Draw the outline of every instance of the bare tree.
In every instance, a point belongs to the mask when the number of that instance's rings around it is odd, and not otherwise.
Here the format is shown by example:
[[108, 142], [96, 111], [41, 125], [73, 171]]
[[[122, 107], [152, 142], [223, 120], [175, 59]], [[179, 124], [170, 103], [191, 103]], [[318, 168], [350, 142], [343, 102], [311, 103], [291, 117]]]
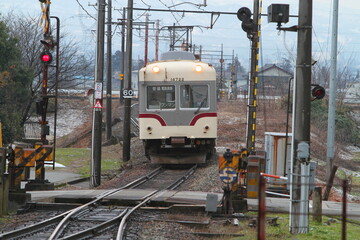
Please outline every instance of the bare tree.
[[[43, 49], [43, 45], [39, 41], [43, 39], [43, 31], [39, 24], [39, 18], [21, 15], [17, 15], [12, 12], [2, 19], [8, 26], [10, 30], [10, 35], [18, 40], [18, 45], [20, 49], [22, 57], [22, 61], [24, 65], [32, 69], [34, 74], [31, 86], [27, 86], [31, 89], [31, 96], [28, 102], [23, 113], [23, 123], [32, 115], [33, 111], [32, 105], [41, 94], [42, 78], [42, 65], [40, 61], [40, 55]], [[93, 60], [94, 58], [94, 53], [92, 52], [86, 55], [80, 53], [79, 47], [75, 41], [65, 34], [60, 35], [60, 51], [59, 55], [60, 60], [59, 67], [60, 77], [58, 83], [60, 87], [72, 88], [82, 83], [75, 81], [78, 76], [93, 76], [94, 70]], [[55, 68], [49, 68], [48, 83], [49, 92], [53, 91], [55, 84]], [[53, 55], [55, 59], [55, 50]]]
[[[343, 105], [349, 89], [352, 85], [356, 79], [356, 73], [353, 68], [355, 60], [354, 54], [342, 59], [343, 60], [338, 61], [337, 74], [336, 83], [337, 91], [336, 93], [337, 105], [341, 108]], [[330, 65], [328, 61], [324, 60], [320, 60], [312, 67], [312, 83], [321, 85], [327, 89], [329, 88], [330, 70]], [[338, 58], [342, 58], [342, 54], [339, 54]]]

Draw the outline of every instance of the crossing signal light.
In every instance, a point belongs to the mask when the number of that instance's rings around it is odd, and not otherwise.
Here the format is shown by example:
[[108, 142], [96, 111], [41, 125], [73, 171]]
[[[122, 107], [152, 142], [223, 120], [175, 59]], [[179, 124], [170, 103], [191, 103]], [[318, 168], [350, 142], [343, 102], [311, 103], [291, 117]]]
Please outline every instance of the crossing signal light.
[[50, 53], [46, 51], [45, 51], [41, 53], [40, 58], [42, 62], [46, 64], [50, 64], [52, 61], [52, 57], [51, 53]]
[[243, 7], [239, 9], [237, 13], [237, 16], [240, 21], [248, 21], [251, 17], [252, 14], [250, 9], [246, 7]]
[[321, 99], [324, 98], [325, 94], [326, 94], [325, 90], [322, 86], [316, 85], [312, 90], [312, 95], [315, 99], [313, 100], [317, 99]]
[[243, 7], [238, 10], [237, 15], [238, 19], [242, 22], [241, 26], [243, 30], [247, 33], [249, 38], [252, 38], [253, 33], [257, 31], [257, 27], [252, 18], [251, 19], [252, 14], [250, 9], [246, 7]]

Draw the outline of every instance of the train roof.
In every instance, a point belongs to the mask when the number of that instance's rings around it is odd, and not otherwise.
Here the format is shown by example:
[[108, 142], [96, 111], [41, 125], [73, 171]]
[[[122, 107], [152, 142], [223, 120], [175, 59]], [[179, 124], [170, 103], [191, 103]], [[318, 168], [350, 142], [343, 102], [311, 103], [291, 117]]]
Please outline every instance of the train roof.
[[[195, 59], [190, 60], [190, 59], [170, 59], [168, 60], [162, 60], [154, 62], [149, 63], [144, 67], [139, 70], [139, 81], [216, 81], [216, 71], [212, 65]], [[182, 56], [184, 56], [188, 53], [182, 52], [180, 53], [186, 53]]]
[[184, 51], [169, 51], [171, 52], [166, 52], [162, 54], [160, 59], [163, 61], [172, 60], [196, 60], [196, 59], [193, 53]]

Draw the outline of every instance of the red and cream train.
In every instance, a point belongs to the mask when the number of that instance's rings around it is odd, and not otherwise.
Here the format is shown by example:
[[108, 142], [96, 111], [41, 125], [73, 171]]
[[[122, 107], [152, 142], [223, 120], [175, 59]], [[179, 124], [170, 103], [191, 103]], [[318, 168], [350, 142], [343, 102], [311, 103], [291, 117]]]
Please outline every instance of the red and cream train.
[[162, 55], [162, 60], [150, 63], [139, 71], [139, 116], [140, 138], [144, 143], [146, 156], [150, 159], [152, 163], [165, 164], [181, 164], [204, 163], [215, 153], [215, 147], [217, 134], [216, 87], [216, 73], [214, 67], [210, 64], [195, 59], [194, 55], [189, 52], [169, 52]]

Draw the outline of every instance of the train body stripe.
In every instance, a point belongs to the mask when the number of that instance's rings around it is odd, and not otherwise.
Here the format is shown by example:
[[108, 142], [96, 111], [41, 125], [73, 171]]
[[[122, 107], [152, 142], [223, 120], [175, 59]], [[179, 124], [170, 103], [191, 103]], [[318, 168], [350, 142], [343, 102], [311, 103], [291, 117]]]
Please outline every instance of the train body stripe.
[[153, 118], [159, 121], [162, 127], [163, 126], [167, 126], [166, 122], [164, 120], [160, 115], [154, 114], [139, 114], [139, 118]]
[[217, 117], [217, 113], [202, 113], [197, 115], [192, 119], [191, 123], [190, 121], [190, 126], [194, 126], [196, 123], [200, 118], [209, 117]]

